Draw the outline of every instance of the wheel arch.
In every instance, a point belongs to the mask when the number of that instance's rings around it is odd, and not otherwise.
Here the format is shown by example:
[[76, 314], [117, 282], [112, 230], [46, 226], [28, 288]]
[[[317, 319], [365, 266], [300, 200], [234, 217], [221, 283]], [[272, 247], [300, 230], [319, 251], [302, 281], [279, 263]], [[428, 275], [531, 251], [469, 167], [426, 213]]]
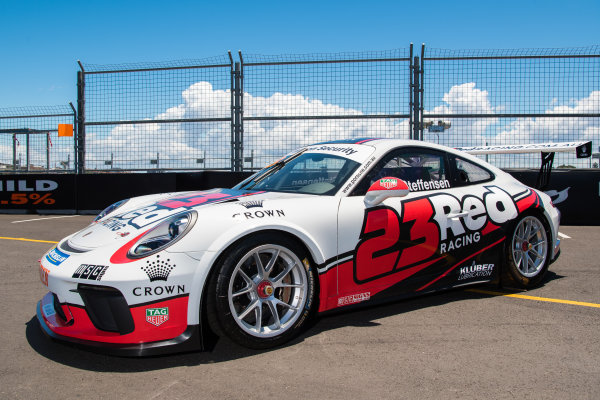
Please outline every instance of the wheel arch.
[[538, 218], [543, 224], [547, 234], [548, 238], [554, 240], [556, 235], [554, 231], [550, 217], [542, 205], [539, 207], [532, 207], [525, 210], [519, 213], [517, 217], [510, 221], [506, 226], [505, 230], [507, 239], [505, 242], [505, 247], [509, 247], [512, 240], [511, 236], [517, 224], [524, 218], [528, 216], [534, 216]]
[[266, 225], [247, 228], [249, 227], [240, 227], [234, 230], [225, 233], [215, 240], [210, 246], [209, 251], [213, 251], [215, 255], [211, 268], [219, 257], [233, 246], [248, 237], [260, 233], [267, 233], [267, 232], [287, 235], [294, 240], [298, 241], [309, 253], [314, 263], [319, 264], [323, 263], [326, 259], [322, 246], [314, 240], [310, 234], [300, 227], [283, 225]]
[[[258, 234], [272, 234], [283, 235], [303, 248], [308, 256], [310, 266], [317, 272], [317, 265], [320, 264], [317, 260], [322, 259], [323, 255], [319, 246], [313, 241], [307, 242], [293, 232], [286, 230], [273, 227], [264, 227], [263, 229], [247, 232], [240, 236], [236, 236], [235, 239], [229, 240], [227, 245], [222, 247], [220, 252], [216, 252], [209, 265], [209, 270], [202, 285], [202, 290], [198, 310], [200, 313], [200, 318], [205, 321], [207, 313], [207, 304], [208, 286], [219, 264], [232, 248], [238, 245], [249, 237]], [[315, 286], [314, 290], [315, 294], [314, 300], [316, 304], [313, 309], [318, 310], [320, 301], [319, 295], [320, 291], [320, 284], [317, 273], [317, 277], [314, 282]], [[320, 257], [316, 259], [313, 251], [318, 250], [316, 257]]]
[[504, 242], [500, 274], [500, 286], [510, 286], [514, 283], [508, 278], [509, 272], [509, 260], [506, 255], [512, 246], [513, 232], [519, 222], [523, 219], [529, 216], [533, 216], [539, 219], [542, 223], [546, 232], [548, 243], [548, 262], [550, 263], [552, 259], [552, 247], [556, 236], [550, 216], [542, 205], [539, 207], [531, 207], [520, 212], [517, 217], [509, 222], [505, 227], [506, 240]]

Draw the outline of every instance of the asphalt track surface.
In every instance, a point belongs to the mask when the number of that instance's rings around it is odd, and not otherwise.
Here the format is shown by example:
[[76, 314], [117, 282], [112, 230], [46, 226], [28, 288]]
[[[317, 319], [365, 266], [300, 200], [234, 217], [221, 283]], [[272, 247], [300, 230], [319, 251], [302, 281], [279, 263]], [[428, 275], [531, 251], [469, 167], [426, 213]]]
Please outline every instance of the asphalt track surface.
[[[561, 232], [569, 237], [562, 240], [562, 256], [553, 264], [543, 286], [525, 293], [526, 298], [502, 296], [479, 292], [459, 290], [323, 317], [315, 321], [311, 328], [287, 346], [267, 351], [246, 350], [227, 340], [220, 340], [213, 352], [183, 354], [142, 359], [113, 357], [89, 352], [54, 342], [44, 336], [35, 317], [35, 305], [46, 291], [39, 280], [37, 259], [57, 240], [89, 224], [91, 216], [75, 216], [14, 223], [45, 217], [17, 215], [0, 215], [0, 296], [2, 307], [0, 322], [0, 399], [96, 398], [129, 399], [312, 399], [519, 398], [600, 399], [600, 227], [561, 226]], [[485, 291], [500, 291], [492, 287], [477, 287]], [[7, 238], [33, 239], [37, 242]], [[578, 302], [569, 305], [564, 300]]]

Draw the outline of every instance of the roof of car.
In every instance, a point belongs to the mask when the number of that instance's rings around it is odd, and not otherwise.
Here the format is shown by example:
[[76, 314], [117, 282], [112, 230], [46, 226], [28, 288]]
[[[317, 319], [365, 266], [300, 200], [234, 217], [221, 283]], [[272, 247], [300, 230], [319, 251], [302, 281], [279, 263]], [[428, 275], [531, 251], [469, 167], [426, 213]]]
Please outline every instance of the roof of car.
[[311, 144], [314, 145], [347, 144], [366, 145], [377, 147], [398, 146], [417, 146], [436, 147], [442, 149], [448, 149], [448, 147], [435, 144], [435, 143], [420, 141], [416, 140], [383, 138], [356, 138], [354, 139], [346, 139], [322, 142]]
[[413, 146], [435, 148], [441, 150], [454, 150], [446, 146], [439, 145], [431, 142], [426, 142], [417, 140], [401, 139], [377, 138], [357, 138], [355, 139], [348, 139], [338, 140], [316, 143], [314, 145], [348, 144], [361, 145], [365, 145], [379, 148], [383, 148], [405, 146]]
[[464, 158], [492, 168], [497, 172], [498, 172], [497, 168], [487, 163], [480, 158], [474, 156], [462, 151], [446, 146], [430, 142], [416, 140], [402, 139], [372, 138], [357, 138], [355, 139], [349, 139], [330, 141], [314, 144], [316, 145], [339, 144], [345, 144], [362, 145], [374, 147], [380, 151], [386, 151], [396, 147], [404, 146], [419, 147], [424, 147], [452, 153], [459, 155]]

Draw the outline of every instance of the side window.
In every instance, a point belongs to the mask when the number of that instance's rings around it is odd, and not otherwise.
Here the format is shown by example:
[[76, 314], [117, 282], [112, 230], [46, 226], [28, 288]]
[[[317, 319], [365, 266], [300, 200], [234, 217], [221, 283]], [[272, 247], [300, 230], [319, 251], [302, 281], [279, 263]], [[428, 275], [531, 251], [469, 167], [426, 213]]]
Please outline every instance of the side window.
[[482, 167], [472, 162], [457, 157], [454, 159], [456, 170], [456, 186], [462, 186], [484, 182], [492, 180], [493, 176], [491, 173]]
[[448, 179], [445, 157], [444, 153], [427, 149], [411, 148], [407, 149], [397, 149], [392, 151], [382, 158], [378, 164], [364, 177], [351, 194], [351, 196], [360, 196], [365, 195], [370, 186], [377, 180], [386, 177], [395, 177], [404, 180], [408, 185], [411, 191], [419, 191], [440, 189], [450, 187], [450, 183]]

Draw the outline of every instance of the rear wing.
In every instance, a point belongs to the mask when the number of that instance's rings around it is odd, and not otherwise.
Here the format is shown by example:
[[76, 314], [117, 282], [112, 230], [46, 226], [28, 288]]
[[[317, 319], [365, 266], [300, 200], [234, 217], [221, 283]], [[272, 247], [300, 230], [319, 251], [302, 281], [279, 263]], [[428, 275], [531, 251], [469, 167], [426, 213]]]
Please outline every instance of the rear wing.
[[541, 158], [542, 164], [538, 176], [536, 187], [539, 189], [545, 189], [549, 183], [554, 155], [557, 152], [571, 152], [575, 151], [577, 158], [587, 158], [592, 156], [592, 141], [582, 141], [580, 142], [540, 143], [536, 144], [484, 146], [464, 147], [455, 148], [456, 150], [463, 151], [469, 154], [475, 155], [498, 154], [510, 154], [541, 153]]

